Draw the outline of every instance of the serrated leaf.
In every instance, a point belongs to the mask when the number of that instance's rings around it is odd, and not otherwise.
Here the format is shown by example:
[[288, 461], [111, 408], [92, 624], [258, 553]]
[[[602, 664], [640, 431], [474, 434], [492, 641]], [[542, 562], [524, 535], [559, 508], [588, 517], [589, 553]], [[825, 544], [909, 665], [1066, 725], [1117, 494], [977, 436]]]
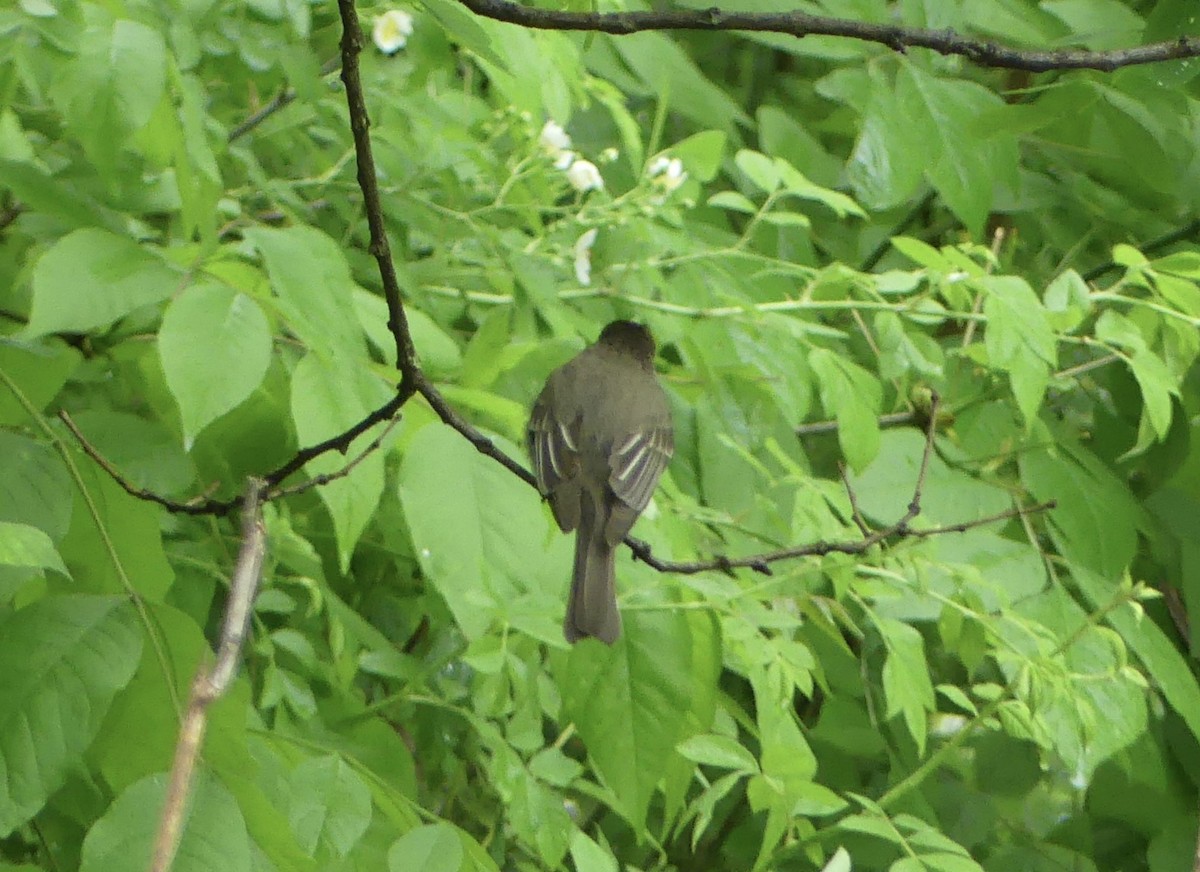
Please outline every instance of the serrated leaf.
[[840, 192], [819, 186], [810, 181], [807, 177], [783, 158], [776, 158], [775, 163], [781, 182], [788, 193], [804, 199], [822, 203], [840, 217], [851, 215], [865, 219], [868, 215], [852, 198]]
[[1047, 450], [1035, 450], [1024, 453], [1019, 460], [1021, 481], [1036, 500], [1057, 500], [1057, 507], [1048, 513], [1050, 531], [1061, 552], [1069, 559], [1092, 569], [1109, 578], [1119, 578], [1128, 567], [1136, 550], [1140, 511], [1127, 486], [1093, 459], [1088, 460], [1079, 449], [1075, 456], [1064, 450], [1054, 454]]
[[1028, 425], [1033, 423], [1049, 380], [1050, 369], [1057, 361], [1055, 336], [1046, 313], [1032, 288], [1022, 279], [1012, 276], [978, 278], [987, 293], [983, 310], [989, 321], [985, 334], [985, 346], [992, 364], [1008, 372], [1017, 404]]
[[1172, 407], [1171, 396], [1178, 393], [1178, 389], [1165, 363], [1148, 349], [1134, 354], [1128, 359], [1128, 363], [1142, 392], [1145, 412], [1151, 425], [1160, 439], [1165, 439], [1170, 429], [1172, 417]]
[[924, 652], [923, 638], [915, 628], [894, 619], [884, 618], [875, 623], [884, 639], [887, 652], [882, 674], [883, 689], [887, 704], [886, 713], [889, 718], [901, 715], [918, 749], [918, 754], [923, 754], [927, 735], [927, 713], [935, 709], [935, 697]]
[[[534, 492], [492, 460], [481, 455], [457, 433], [438, 423], [421, 428], [406, 448], [400, 471], [399, 491], [417, 557], [427, 578], [443, 597], [467, 639], [479, 638], [495, 621], [505, 620], [522, 621], [522, 628], [546, 640], [560, 638], [561, 605], [551, 603], [562, 594], [571, 563], [569, 538], [548, 531], [553, 522], [543, 511]], [[498, 440], [512, 456], [520, 456], [516, 448]]]
[[0, 626], [0, 673], [6, 677], [0, 684], [0, 838], [33, 817], [81, 761], [117, 691], [129, 682], [140, 659], [142, 641], [134, 608], [125, 597], [75, 595], [43, 599], [8, 615]]
[[670, 155], [680, 160], [688, 174], [702, 182], [710, 181], [716, 174], [720, 166], [727, 138], [726, 134], [719, 130], [705, 130], [688, 137], [674, 144], [669, 150]]
[[327, 366], [349, 367], [369, 365], [365, 340], [352, 305], [355, 286], [341, 248], [328, 236], [311, 227], [292, 227], [281, 229], [250, 227], [243, 232], [245, 236], [261, 253], [288, 327], [311, 349], [320, 355]]
[[[171, 872], [250, 872], [254, 867], [251, 857], [251, 845], [242, 813], [235, 798], [224, 785], [201, 769], [197, 774], [187, 799], [188, 803], [178, 847]], [[80, 872], [141, 872], [148, 868], [166, 793], [167, 775], [157, 774], [142, 779], [126, 789], [92, 827], [83, 843]]]
[[964, 80], [936, 78], [913, 64], [904, 64], [897, 75], [897, 99], [904, 109], [908, 123], [917, 129], [937, 130], [938, 136], [925, 138], [927, 148], [925, 174], [949, 206], [977, 237], [991, 208], [996, 181], [1015, 182], [1018, 157], [1015, 142], [1011, 134], [997, 133], [989, 139], [971, 134], [969, 127], [975, 117], [1004, 105], [998, 96], [978, 84]]
[[882, 388], [878, 380], [870, 373], [850, 360], [825, 349], [815, 348], [809, 353], [809, 361], [819, 380], [822, 406], [837, 418], [839, 443], [850, 467], [860, 472], [876, 456], [879, 447], [880, 431], [878, 421], [882, 399]]

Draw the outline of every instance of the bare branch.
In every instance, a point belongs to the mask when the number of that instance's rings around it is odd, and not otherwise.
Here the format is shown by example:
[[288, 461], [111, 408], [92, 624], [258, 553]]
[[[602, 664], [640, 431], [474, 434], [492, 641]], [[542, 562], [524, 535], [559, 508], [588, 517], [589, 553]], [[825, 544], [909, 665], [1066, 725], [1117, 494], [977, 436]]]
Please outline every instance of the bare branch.
[[851, 504], [856, 516], [855, 521], [865, 536], [861, 539], [827, 542], [823, 541], [759, 554], [732, 558], [721, 554], [708, 560], [679, 562], [662, 560], [654, 556], [648, 543], [628, 536], [624, 541], [636, 557], [659, 571], [678, 574], [692, 574], [712, 570], [729, 571], [736, 568], [749, 568], [759, 573], [771, 575], [771, 563], [808, 556], [821, 556], [832, 553], [861, 554], [878, 544], [891, 539], [920, 538], [965, 531], [1001, 520], [1049, 510], [1057, 504], [1051, 501], [1028, 507], [1018, 507], [983, 518], [957, 524], [915, 530], [908, 525], [920, 514], [920, 505], [937, 427], [939, 399], [935, 393], [931, 399], [928, 425], [922, 457], [912, 495], [905, 514], [890, 526], [871, 532], [857, 515], [857, 501], [847, 481]]
[[155, 503], [176, 514], [200, 515], [220, 515], [226, 513], [240, 502], [240, 498], [226, 501], [221, 501], [204, 498], [183, 502], [172, 500], [148, 489], [142, 488], [134, 484], [128, 479], [85, 437], [66, 410], [60, 410], [58, 416], [72, 433], [84, 452], [98, 465], [124, 490], [130, 495], [141, 500]]
[[365, 41], [353, 0], [339, 0], [338, 4], [343, 27], [341, 43], [342, 80], [345, 86], [352, 134], [356, 151], [357, 179], [364, 198], [364, 207], [370, 232], [369, 252], [375, 257], [379, 269], [389, 314], [388, 326], [395, 340], [397, 361], [396, 366], [401, 374], [401, 395], [405, 393], [406, 384], [419, 372], [413, 343], [386, 234], [369, 132], [370, 123], [359, 71], [359, 56]]
[[381, 446], [384, 440], [398, 422], [399, 418], [394, 416], [375, 438], [355, 457], [350, 460], [340, 469], [331, 473], [320, 474], [290, 487], [274, 489], [269, 493], [268, 500], [298, 494], [346, 476], [364, 460]]
[[153, 849], [150, 868], [151, 872], [166, 872], [171, 868], [183, 830], [186, 805], [207, 724], [207, 710], [227, 689], [235, 674], [248, 628], [254, 599], [260, 582], [266, 544], [261, 509], [266, 482], [260, 479], [250, 479], [246, 490], [241, 547], [232, 578], [215, 662], [211, 669], [201, 663], [192, 684], [188, 705], [181, 726], [162, 814]]
[[[276, 112], [293, 102], [296, 96], [295, 90], [284, 86], [270, 102], [249, 116], [230, 130], [227, 136], [227, 142], [232, 143], [253, 130]], [[330, 74], [338, 69], [340, 62], [339, 57], [327, 61], [322, 66], [320, 72], [322, 77]]]
[[795, 11], [775, 13], [724, 11], [716, 7], [705, 9], [674, 9], [622, 12], [574, 12], [518, 5], [508, 0], [459, 0], [464, 6], [481, 16], [530, 28], [553, 30], [595, 31], [618, 35], [655, 30], [688, 30], [772, 32], [800, 37], [818, 35], [842, 37], [881, 44], [901, 53], [911, 48], [926, 48], [944, 55], [960, 55], [979, 65], [1037, 72], [1070, 69], [1091, 69], [1110, 71], [1123, 67], [1200, 56], [1200, 38], [1186, 37], [1133, 48], [1103, 52], [1082, 50], [1026, 51], [961, 36], [954, 31], [909, 27], [813, 15]]

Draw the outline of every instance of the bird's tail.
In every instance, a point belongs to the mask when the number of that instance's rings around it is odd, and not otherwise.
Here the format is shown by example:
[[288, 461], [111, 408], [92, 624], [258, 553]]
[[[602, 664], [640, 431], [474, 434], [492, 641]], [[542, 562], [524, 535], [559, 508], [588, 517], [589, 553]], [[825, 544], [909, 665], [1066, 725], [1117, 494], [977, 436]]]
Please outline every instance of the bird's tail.
[[611, 645], [621, 633], [621, 620], [615, 597], [614, 564], [615, 549], [605, 541], [603, 518], [598, 518], [593, 501], [585, 494], [582, 501], [580, 523], [577, 530], [575, 556], [571, 587], [564, 623], [564, 634], [567, 640], [573, 643], [587, 635]]

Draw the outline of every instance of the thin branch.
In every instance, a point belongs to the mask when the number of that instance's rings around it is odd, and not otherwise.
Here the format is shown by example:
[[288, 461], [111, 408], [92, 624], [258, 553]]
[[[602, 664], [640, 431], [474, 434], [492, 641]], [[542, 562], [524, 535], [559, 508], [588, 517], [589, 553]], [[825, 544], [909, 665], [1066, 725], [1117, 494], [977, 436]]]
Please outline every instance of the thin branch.
[[[1139, 251], [1148, 256], [1174, 244], [1200, 236], [1200, 219], [1196, 219], [1183, 226], [1145, 243], [1138, 247]], [[1114, 260], [1094, 268], [1083, 274], [1083, 279], [1087, 282], [1091, 282], [1108, 272], [1123, 267]]]
[[893, 237], [904, 234], [916, 221], [920, 216], [937, 198], [937, 192], [931, 189], [916, 203], [884, 239], [880, 241], [859, 267], [860, 272], [869, 272], [875, 268], [892, 246]]
[[857, 502], [857, 498], [846, 472], [846, 468], [844, 464], [839, 462], [838, 466], [838, 470], [849, 500], [853, 520], [865, 538], [869, 538], [872, 532], [863, 517]]
[[[795, 431], [796, 435], [802, 437], [837, 431], [838, 423], [835, 419], [796, 426]], [[879, 416], [877, 423], [880, 428], [908, 424], [917, 418], [916, 412], [908, 412], [890, 413]]]
[[573, 12], [518, 5], [508, 0], [459, 0], [467, 8], [481, 16], [529, 28], [553, 30], [595, 31], [618, 35], [654, 30], [687, 30], [772, 32], [797, 36], [826, 35], [878, 43], [901, 53], [911, 48], [927, 48], [944, 55], [960, 55], [979, 65], [1037, 72], [1067, 69], [1094, 69], [1108, 72], [1123, 67], [1200, 56], [1200, 38], [1185, 37], [1133, 48], [1102, 52], [1081, 50], [1023, 51], [988, 42], [965, 38], [950, 29], [939, 30], [866, 22], [796, 12], [767, 13], [724, 11], [716, 7], [705, 9], [674, 9], [622, 12]]
[[[394, 425], [398, 411], [408, 397], [398, 394], [382, 406], [369, 413], [361, 420], [344, 431], [324, 441], [297, 451], [286, 463], [262, 477], [268, 489], [264, 496], [265, 502], [296, 493], [346, 475], [369, 454], [379, 448], [384, 437]], [[155, 503], [173, 513], [198, 516], [227, 514], [243, 504], [244, 496], [237, 496], [220, 500], [201, 495], [186, 501], [173, 500], [148, 489], [137, 486], [131, 481], [89, 441], [66, 411], [60, 410], [59, 417], [72, 433], [84, 452], [130, 495], [138, 499]], [[391, 421], [386, 429], [355, 458], [337, 472], [319, 475], [308, 481], [286, 488], [278, 488], [279, 484], [312, 460], [331, 451], [346, 452], [355, 438], [381, 421]]]
[[166, 872], [171, 868], [183, 830], [186, 805], [207, 724], [207, 712], [210, 705], [224, 694], [235, 675], [251, 616], [253, 602], [260, 582], [267, 539], [260, 509], [267, 484], [262, 479], [251, 479], [247, 486], [243, 513], [242, 544], [232, 578], [215, 662], [211, 668], [202, 664], [198, 669], [191, 688], [188, 705], [182, 723], [150, 866], [151, 872]]
[[537, 485], [535, 476], [522, 465], [503, 452], [487, 437], [461, 417], [436, 389], [421, 370], [416, 370], [416, 388], [438, 415], [442, 422], [454, 429], [467, 439], [479, 452], [495, 460], [519, 478], [536, 489]]
[[364, 418], [341, 433], [299, 451], [285, 463], [263, 477], [271, 487], [275, 487], [312, 460], [330, 451], [345, 453], [356, 438], [374, 425], [394, 418], [411, 395], [412, 390], [394, 395], [387, 403], [367, 414]]
[[[662, 560], [654, 556], [649, 543], [627, 536], [625, 542], [636, 557], [659, 571], [686, 575], [711, 570], [729, 571], [736, 568], [749, 568], [766, 575], [771, 575], [770, 563], [808, 556], [821, 556], [832, 553], [860, 554], [887, 540], [898, 538], [921, 538], [952, 533], [959, 533], [1001, 520], [1049, 510], [1057, 504], [1051, 501], [1027, 507], [1018, 507], [968, 522], [923, 529], [912, 529], [909, 524], [920, 514], [920, 505], [934, 443], [938, 416], [939, 398], [935, 393], [932, 398], [924, 448], [912, 495], [905, 514], [890, 526], [868, 533], [863, 522], [859, 527], [865, 533], [862, 539], [828, 542], [824, 541], [753, 555], [732, 558], [722, 554], [707, 560], [678, 562]], [[856, 506], [856, 499], [851, 492], [851, 505]]]
[[[297, 96], [295, 90], [286, 86], [281, 88], [272, 100], [231, 129], [227, 136], [227, 142], [232, 143], [253, 130], [276, 112], [293, 102]], [[327, 61], [321, 66], [320, 75], [323, 77], [337, 70], [340, 64], [340, 58], [334, 58]]]
[[370, 236], [369, 251], [377, 261], [389, 314], [388, 327], [394, 338], [396, 347], [396, 366], [401, 374], [401, 394], [406, 399], [412, 392], [406, 383], [414, 379], [419, 372], [416, 356], [386, 233], [369, 132], [370, 123], [359, 71], [359, 58], [365, 39], [358, 18], [354, 0], [339, 0], [338, 5], [343, 27], [340, 46], [342, 67], [341, 78], [345, 87], [352, 135], [355, 146], [358, 182], [363, 195]]
[[99, 466], [124, 490], [132, 497], [157, 504], [173, 513], [193, 515], [218, 515], [226, 513], [238, 504], [239, 499], [224, 501], [206, 499], [184, 502], [172, 500], [148, 489], [137, 486], [124, 476], [84, 435], [66, 410], [60, 410], [58, 416], [71, 432], [83, 451]]
[[272, 500], [301, 493], [319, 486], [323, 486], [335, 480], [345, 477], [371, 454], [380, 448], [384, 440], [391, 432], [399, 421], [399, 416], [392, 418], [376, 437], [355, 457], [350, 460], [340, 469], [334, 472], [319, 474], [295, 485], [285, 488], [272, 489], [267, 498]]

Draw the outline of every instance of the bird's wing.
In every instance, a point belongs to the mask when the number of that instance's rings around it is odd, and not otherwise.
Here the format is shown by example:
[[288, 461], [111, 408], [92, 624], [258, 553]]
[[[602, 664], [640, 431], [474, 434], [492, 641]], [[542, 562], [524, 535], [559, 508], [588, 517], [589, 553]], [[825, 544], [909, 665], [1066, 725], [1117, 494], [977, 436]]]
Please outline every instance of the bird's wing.
[[609, 485], [616, 497], [636, 514], [644, 510], [659, 479], [674, 451], [673, 433], [669, 426], [637, 432], [614, 444], [609, 459], [610, 470]]
[[544, 392], [534, 404], [526, 433], [527, 449], [532, 461], [539, 491], [549, 499], [557, 522], [564, 531], [572, 530], [578, 525], [579, 503], [577, 479], [579, 464], [577, 420], [567, 423], [557, 421], [551, 412], [549, 403]]

